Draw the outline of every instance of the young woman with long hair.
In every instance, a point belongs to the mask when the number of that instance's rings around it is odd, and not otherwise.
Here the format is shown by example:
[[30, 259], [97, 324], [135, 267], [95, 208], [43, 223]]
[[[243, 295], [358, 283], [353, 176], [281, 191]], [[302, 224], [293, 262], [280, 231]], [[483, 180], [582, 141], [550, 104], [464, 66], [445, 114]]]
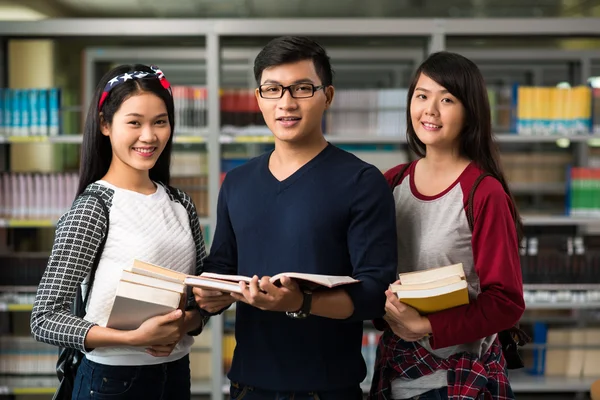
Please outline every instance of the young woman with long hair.
[[395, 196], [398, 239], [399, 273], [462, 263], [468, 284], [469, 304], [425, 315], [400, 302], [394, 293], [387, 291], [386, 316], [379, 327], [384, 330], [378, 349], [370, 399], [514, 399], [507, 377], [506, 364], [497, 334], [512, 327], [520, 320], [524, 310], [524, 304], [519, 249], [522, 226], [519, 214], [500, 165], [498, 149], [492, 134], [490, 106], [483, 77], [475, 64], [463, 56], [448, 52], [438, 52], [429, 56], [418, 69], [409, 88], [407, 114], [408, 146], [419, 157], [416, 161], [394, 167], [385, 174]]
[[[122, 65], [111, 70], [99, 82], [86, 119], [82, 148], [79, 187], [73, 206], [58, 220], [53, 248], [37, 292], [31, 319], [32, 333], [37, 340], [65, 348], [79, 349], [84, 355], [74, 383], [72, 399], [186, 399], [190, 398], [189, 352], [195, 335], [200, 333], [205, 322], [196, 306], [193, 296], [189, 297], [185, 309], [148, 319], [139, 328], [132, 330], [119, 330], [106, 327], [122, 270], [136, 259], [191, 274], [200, 273], [205, 255], [204, 241], [195, 207], [188, 194], [169, 186], [169, 170], [174, 127], [174, 104], [170, 86], [160, 68], [141, 65]], [[84, 297], [89, 293], [85, 318], [75, 316], [70, 309], [79, 286]], [[99, 258], [94, 278], [90, 279], [91, 266]], [[100, 245], [104, 241], [103, 252]]]

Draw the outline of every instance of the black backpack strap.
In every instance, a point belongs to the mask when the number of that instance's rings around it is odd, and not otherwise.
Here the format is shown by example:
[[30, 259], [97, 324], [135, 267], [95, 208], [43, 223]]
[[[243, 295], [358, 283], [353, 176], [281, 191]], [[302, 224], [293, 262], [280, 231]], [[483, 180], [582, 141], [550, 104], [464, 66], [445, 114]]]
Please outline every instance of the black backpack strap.
[[183, 205], [183, 201], [181, 197], [178, 192], [178, 190], [173, 187], [169, 185], [165, 185], [170, 194], [173, 196], [175, 200], [176, 200]]
[[82, 303], [76, 302], [81, 308], [75, 310], [75, 315], [82, 317], [85, 315], [85, 311], [89, 297], [90, 293], [91, 293], [94, 280], [98, 265], [105, 245], [108, 234], [109, 224], [109, 212], [104, 200], [100, 194], [93, 192], [89, 191], [85, 191], [81, 196], [91, 196], [96, 198], [99, 202], [103, 210], [104, 215], [106, 219], [106, 230], [95, 255], [94, 259], [90, 273], [90, 282], [86, 294], [85, 299], [83, 299]]
[[404, 174], [408, 169], [411, 166], [412, 162], [407, 162], [394, 177], [391, 184], [390, 183], [390, 187], [393, 191], [398, 184], [402, 178]]
[[[531, 341], [531, 339], [520, 327], [519, 322], [512, 327], [497, 334], [501, 344], [503, 353], [507, 364], [507, 369], [519, 369], [524, 367], [524, 363], [518, 352], [518, 347], [523, 346]], [[476, 179], [471, 189], [469, 194], [466, 213], [470, 231], [473, 232], [474, 226], [474, 213], [473, 208], [475, 191], [477, 187], [485, 177], [494, 175], [488, 173], [482, 173]]]

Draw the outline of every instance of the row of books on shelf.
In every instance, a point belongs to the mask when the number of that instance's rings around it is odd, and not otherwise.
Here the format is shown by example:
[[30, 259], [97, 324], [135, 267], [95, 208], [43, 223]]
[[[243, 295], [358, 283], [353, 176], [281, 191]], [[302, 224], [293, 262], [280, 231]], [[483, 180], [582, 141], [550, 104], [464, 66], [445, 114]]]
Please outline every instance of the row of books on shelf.
[[172, 90], [174, 103], [176, 127], [176, 135], [197, 136], [202, 134], [202, 128], [207, 126], [208, 122], [207, 109], [208, 109], [207, 100], [207, 91], [206, 87], [200, 86], [193, 86], [173, 85]]
[[524, 282], [534, 284], [585, 284], [595, 282], [600, 282], [600, 237], [596, 236], [574, 237], [567, 235], [548, 235], [530, 236], [524, 238], [521, 245], [521, 266]]
[[49, 375], [55, 373], [58, 352], [56, 347], [45, 343], [39, 342], [28, 336], [0, 336], [0, 374], [16, 374]]
[[[512, 99], [505, 99], [504, 91], [489, 89], [488, 93], [492, 107], [493, 120], [500, 126], [511, 127], [513, 132], [528, 135], [600, 133], [600, 88], [581, 86], [571, 88], [515, 86]], [[403, 137], [406, 130], [406, 107], [408, 90], [404, 88], [389, 88], [385, 89], [337, 89], [332, 107], [325, 114], [322, 124], [324, 132], [334, 134]], [[61, 134], [61, 91], [57, 88], [45, 89], [0, 89], [0, 133], [9, 136], [52, 136]], [[255, 89], [242, 88], [232, 89], [220, 89], [221, 125], [225, 133], [235, 135], [270, 135], [255, 96]], [[205, 134], [208, 120], [207, 87], [176, 85], [173, 89], [177, 135], [196, 136]]]
[[37, 286], [41, 279], [44, 271], [48, 262], [49, 253], [35, 252], [30, 253], [26, 252], [11, 252], [13, 253], [0, 254], [0, 265], [4, 266], [0, 270], [0, 280], [2, 286]]
[[516, 100], [515, 131], [520, 134], [584, 134], [592, 132], [600, 132], [600, 89], [593, 89], [589, 86], [582, 85], [573, 87], [546, 87], [516, 86]]
[[[29, 336], [0, 336], [0, 375], [38, 375], [55, 376], [56, 372], [56, 365], [58, 353], [58, 347], [37, 341]], [[210, 379], [211, 375], [211, 364], [210, 349], [205, 347], [202, 343], [204, 336], [210, 335], [210, 331], [202, 333], [197, 339], [192, 348], [190, 354], [190, 362], [191, 378], [196, 380], [205, 379]], [[58, 380], [52, 383], [58, 385]]]
[[60, 118], [61, 102], [61, 88], [21, 89], [16, 89], [0, 88], [0, 135], [29, 136], [57, 136], [61, 130]]
[[[406, 129], [406, 119], [405, 115], [407, 96], [407, 89], [337, 89], [335, 95], [335, 100], [330, 108], [326, 112], [322, 122], [323, 132], [335, 134], [342, 132], [346, 135], [355, 136], [387, 136], [402, 137]], [[258, 105], [254, 89], [227, 89], [222, 91], [221, 98], [221, 122], [224, 133], [232, 135], [270, 135]]]
[[[56, 220], [71, 207], [77, 191], [78, 173], [2, 173], [0, 177], [0, 218], [23, 220]], [[181, 176], [172, 178], [171, 185], [183, 190], [189, 194], [196, 207], [198, 215], [203, 216], [208, 215], [208, 201], [207, 178], [204, 174], [200, 176]]]
[[71, 205], [77, 192], [78, 178], [78, 173], [2, 173], [0, 177], [0, 218], [23, 219], [48, 219], [57, 220]]
[[596, 217], [600, 217], [600, 168], [573, 167], [568, 170], [569, 195], [567, 198], [567, 209], [569, 214], [575, 216]]
[[511, 184], [562, 184], [565, 191], [566, 189], [567, 175], [569, 170], [569, 166], [573, 163], [573, 154], [569, 151], [557, 152], [559, 151], [549, 151], [545, 152], [537, 151], [533, 152], [513, 151], [500, 153], [502, 165], [504, 169], [506, 179]]
[[591, 377], [600, 377], [600, 328], [595, 327], [583, 328], [556, 327], [544, 322], [534, 322], [533, 329], [532, 342], [535, 347], [530, 355], [528, 372], [534, 375], [559, 376], [572, 378]]
[[524, 290], [524, 299], [526, 304], [534, 309], [538, 305], [547, 308], [553, 308], [550, 306], [557, 306], [557, 308], [579, 308], [582, 306], [587, 306], [600, 307], [600, 290], [589, 289], [579, 290], [578, 289], [572, 290], [568, 289], [563, 283], [563, 290]]
[[19, 286], [11, 287], [4, 287], [9, 291], [0, 292], [0, 310], [2, 311], [6, 310], [8, 305], [16, 305], [29, 306], [33, 305], [35, 298], [35, 293], [31, 292], [21, 292]]
[[170, 185], [186, 192], [190, 197], [196, 208], [197, 214], [201, 217], [205, 217], [209, 215], [208, 184], [208, 177], [204, 174], [199, 176], [180, 176], [171, 178]]
[[336, 92], [335, 100], [331, 108], [326, 112], [324, 122], [324, 131], [334, 133], [355, 136], [394, 136], [401, 137], [406, 131], [406, 112], [408, 89], [368, 89], [366, 90], [340, 90]]

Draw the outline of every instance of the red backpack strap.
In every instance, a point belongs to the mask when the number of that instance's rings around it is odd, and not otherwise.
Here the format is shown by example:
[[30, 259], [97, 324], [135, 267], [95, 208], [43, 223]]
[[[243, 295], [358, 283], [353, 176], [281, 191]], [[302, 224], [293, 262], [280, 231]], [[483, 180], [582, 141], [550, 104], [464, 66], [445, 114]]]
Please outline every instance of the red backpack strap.
[[404, 165], [394, 177], [391, 184], [390, 183], [390, 187], [393, 191], [398, 184], [402, 178], [404, 174], [408, 169], [411, 166], [412, 162], [409, 162]]
[[475, 191], [477, 187], [484, 178], [488, 176], [494, 176], [489, 173], [481, 173], [477, 178], [473, 184], [472, 188], [471, 188], [467, 202], [467, 218], [469, 226], [471, 232], [473, 232], [474, 226], [474, 215], [473, 209], [474, 197]]

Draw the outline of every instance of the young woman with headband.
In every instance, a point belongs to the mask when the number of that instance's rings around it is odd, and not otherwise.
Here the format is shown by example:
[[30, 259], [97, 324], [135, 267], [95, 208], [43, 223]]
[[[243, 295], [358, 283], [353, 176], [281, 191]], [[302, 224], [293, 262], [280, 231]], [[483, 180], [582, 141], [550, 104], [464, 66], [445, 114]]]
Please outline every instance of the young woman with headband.
[[[190, 399], [189, 351], [195, 335], [199, 334], [206, 321], [199, 313], [193, 296], [189, 297], [185, 311], [179, 310], [147, 320], [138, 329], [128, 331], [112, 329], [106, 327], [122, 270], [136, 259], [191, 274], [200, 273], [205, 255], [204, 242], [197, 212], [188, 194], [169, 186], [171, 153], [174, 125], [174, 103], [169, 83], [160, 69], [141, 65], [121, 65], [108, 72], [100, 81], [86, 119], [82, 149], [79, 188], [73, 206], [58, 221], [54, 243], [48, 263], [37, 292], [31, 319], [32, 333], [37, 340], [65, 348], [79, 349], [84, 355], [74, 383], [72, 399]], [[75, 316], [70, 309], [80, 285], [84, 296], [89, 293], [85, 318]], [[96, 258], [98, 262], [94, 277], [90, 280], [90, 272]]]

